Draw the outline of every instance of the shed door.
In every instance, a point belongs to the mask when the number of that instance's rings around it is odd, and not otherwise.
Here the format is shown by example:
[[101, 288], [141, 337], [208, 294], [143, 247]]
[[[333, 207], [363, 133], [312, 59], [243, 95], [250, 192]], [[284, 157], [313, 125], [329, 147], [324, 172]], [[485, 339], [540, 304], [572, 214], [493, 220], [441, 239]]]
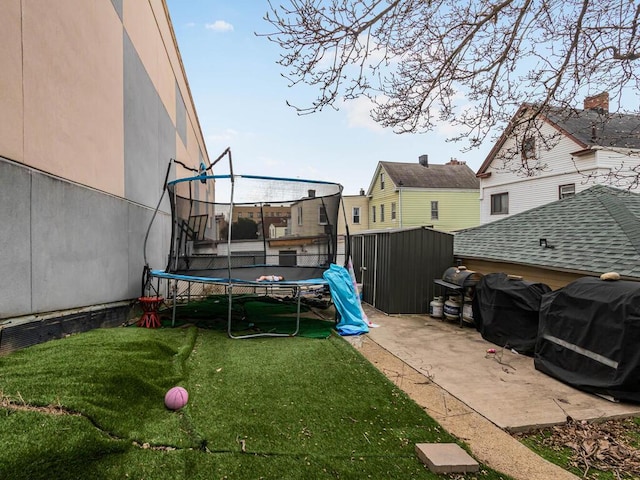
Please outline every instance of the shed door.
[[375, 307], [376, 281], [376, 270], [377, 266], [376, 257], [377, 235], [363, 235], [362, 258], [360, 270], [361, 272], [361, 282], [363, 285], [363, 301]]

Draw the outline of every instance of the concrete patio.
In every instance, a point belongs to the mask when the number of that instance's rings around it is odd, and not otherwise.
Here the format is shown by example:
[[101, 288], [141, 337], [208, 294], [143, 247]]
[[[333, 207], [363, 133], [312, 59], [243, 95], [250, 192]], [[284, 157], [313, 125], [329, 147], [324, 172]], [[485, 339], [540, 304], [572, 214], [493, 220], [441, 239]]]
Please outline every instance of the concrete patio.
[[[380, 326], [371, 329], [367, 337], [380, 346], [394, 355], [473, 410], [500, 428], [511, 432], [524, 431], [534, 428], [564, 423], [568, 417], [578, 420], [599, 420], [632, 416], [640, 416], [640, 405], [613, 402], [576, 389], [534, 369], [533, 358], [502, 349], [496, 345], [484, 340], [474, 327], [461, 327], [456, 323], [434, 319], [426, 315], [397, 315], [390, 316], [364, 305], [370, 320]], [[488, 349], [496, 349], [496, 354], [487, 353]]]

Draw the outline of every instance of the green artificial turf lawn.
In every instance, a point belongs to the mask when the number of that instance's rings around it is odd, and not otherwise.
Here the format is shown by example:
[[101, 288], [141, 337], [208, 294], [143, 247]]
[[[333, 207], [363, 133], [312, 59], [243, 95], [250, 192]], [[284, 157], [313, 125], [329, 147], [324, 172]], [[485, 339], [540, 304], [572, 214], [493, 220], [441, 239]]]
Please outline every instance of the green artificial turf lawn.
[[[28, 348], [0, 358], [0, 390], [4, 406], [0, 408], [0, 478], [5, 479], [214, 479], [435, 478], [413, 453], [416, 442], [453, 442], [448, 434], [341, 338], [335, 335], [327, 339], [291, 338], [228, 339], [223, 332], [192, 327], [151, 330], [134, 327], [96, 330]], [[163, 404], [164, 393], [174, 385], [182, 385], [190, 392], [189, 404], [179, 412], [168, 411]], [[485, 468], [465, 478], [507, 478]], [[38, 408], [16, 409], [17, 404], [32, 407], [59, 406], [66, 414], [55, 414]]]

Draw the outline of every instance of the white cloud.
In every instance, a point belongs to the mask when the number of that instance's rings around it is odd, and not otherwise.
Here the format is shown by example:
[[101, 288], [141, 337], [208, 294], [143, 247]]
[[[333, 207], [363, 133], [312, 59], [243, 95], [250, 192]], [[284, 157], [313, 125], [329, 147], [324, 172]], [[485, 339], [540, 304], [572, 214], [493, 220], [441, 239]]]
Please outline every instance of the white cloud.
[[233, 141], [238, 138], [239, 132], [233, 129], [225, 129], [225, 130], [207, 135], [206, 140], [212, 142], [220, 143]]
[[196, 26], [196, 23], [194, 22], [189, 22], [185, 24], [185, 27], [190, 28], [192, 28]]
[[217, 20], [213, 23], [209, 23], [205, 25], [205, 28], [216, 31], [217, 32], [229, 32], [234, 30], [234, 29], [233, 25], [223, 20]]
[[374, 106], [370, 99], [366, 97], [360, 97], [358, 98], [344, 101], [343, 107], [347, 114], [347, 123], [348, 127], [364, 128], [376, 132], [382, 132], [384, 129], [371, 118], [371, 111]]

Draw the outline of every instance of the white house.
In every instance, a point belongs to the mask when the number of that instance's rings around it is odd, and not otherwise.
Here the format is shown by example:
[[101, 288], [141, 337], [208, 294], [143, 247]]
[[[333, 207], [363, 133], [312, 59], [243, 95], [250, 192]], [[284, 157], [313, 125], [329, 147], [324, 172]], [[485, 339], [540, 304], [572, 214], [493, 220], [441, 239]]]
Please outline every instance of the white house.
[[528, 120], [536, 106], [523, 105], [513, 117], [510, 124], [489, 154], [477, 172], [480, 182], [480, 223], [484, 224], [522, 212], [575, 194], [596, 184], [603, 184], [638, 191], [637, 186], [640, 164], [640, 115], [612, 114], [608, 112], [609, 97], [607, 92], [584, 100], [584, 110], [561, 111], [552, 109], [542, 115], [534, 122]]

